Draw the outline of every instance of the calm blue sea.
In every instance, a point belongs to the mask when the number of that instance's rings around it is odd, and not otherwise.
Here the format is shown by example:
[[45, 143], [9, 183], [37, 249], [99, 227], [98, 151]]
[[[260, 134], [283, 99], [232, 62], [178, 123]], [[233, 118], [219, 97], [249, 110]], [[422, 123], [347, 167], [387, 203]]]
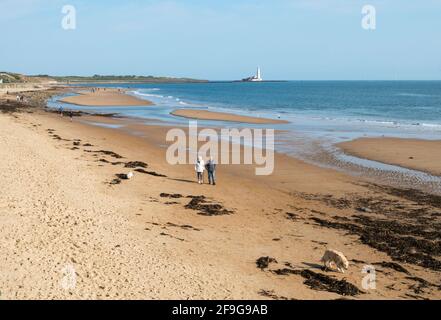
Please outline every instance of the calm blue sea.
[[436, 138], [441, 132], [441, 81], [294, 81], [288, 82], [236, 83], [170, 84], [117, 84], [104, 86], [130, 88], [133, 95], [153, 101], [156, 107], [114, 108], [106, 108], [106, 111], [119, 112], [123, 114], [151, 119], [160, 119], [169, 122], [182, 122], [182, 119], [169, 115], [169, 112], [177, 108], [189, 108], [214, 110], [255, 116], [285, 119], [291, 121], [293, 125], [283, 126], [301, 132], [305, 132], [315, 135], [335, 136], [337, 138], [353, 137], [361, 134], [375, 135], [382, 134]]
[[164, 102], [179, 99], [177, 106], [189, 104], [194, 107], [217, 108], [231, 109], [238, 112], [247, 113], [266, 113], [273, 116], [294, 117], [298, 115], [313, 117], [344, 119], [410, 123], [441, 124], [441, 82], [434, 81], [428, 82], [400, 82], [328, 81], [317, 81], [297, 82], [263, 83], [225, 83], [142, 85], [135, 91], [139, 94], [143, 94], [151, 98], [157, 98]]

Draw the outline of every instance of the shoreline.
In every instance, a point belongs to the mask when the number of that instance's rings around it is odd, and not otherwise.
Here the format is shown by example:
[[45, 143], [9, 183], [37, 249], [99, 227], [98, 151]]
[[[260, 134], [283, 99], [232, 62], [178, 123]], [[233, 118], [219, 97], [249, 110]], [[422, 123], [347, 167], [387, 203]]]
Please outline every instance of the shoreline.
[[125, 91], [118, 89], [94, 88], [89, 90], [85, 90], [78, 92], [77, 91], [78, 95], [74, 96], [65, 97], [58, 100], [60, 102], [76, 105], [84, 107], [93, 107], [128, 106], [150, 106], [154, 104], [151, 101], [140, 99], [128, 94]]
[[[10, 217], [0, 225], [0, 233], [7, 241], [0, 251], [5, 272], [0, 275], [0, 284], [6, 298], [124, 298], [147, 299], [157, 298], [254, 299], [337, 299], [343, 297], [342, 293], [306, 286], [302, 277], [294, 272], [305, 270], [344, 281], [360, 289], [364, 264], [373, 264], [379, 268], [377, 290], [353, 295], [353, 299], [413, 299], [441, 297], [441, 292], [431, 285], [417, 294], [412, 288], [419, 284], [403, 272], [392, 269], [402, 267], [410, 274], [436, 284], [441, 273], [426, 253], [418, 264], [404, 243], [392, 251], [388, 251], [395, 242], [394, 234], [385, 232], [393, 221], [397, 234], [422, 242], [399, 223], [404, 219], [418, 229], [427, 227], [427, 219], [435, 208], [430, 199], [419, 205], [410, 193], [403, 193], [366, 183], [363, 179], [315, 166], [283, 154], [275, 153], [276, 165], [274, 175], [266, 177], [255, 176], [253, 165], [219, 166], [217, 187], [195, 183], [193, 164], [172, 167], [165, 161], [163, 139], [169, 127], [133, 123], [126, 125], [140, 134], [131, 136], [126, 128], [116, 129], [97, 127], [84, 122], [97, 120], [92, 116], [74, 117], [74, 121], [40, 110], [0, 114], [0, 170], [6, 174], [0, 185], [6, 193], [0, 200], [0, 213]], [[343, 274], [320, 270], [319, 261], [326, 247], [343, 251], [350, 261], [349, 271]], [[187, 196], [203, 196], [233, 213], [215, 216], [205, 215], [194, 209], [186, 208], [190, 200]], [[77, 289], [66, 291], [59, 287], [60, 270], [68, 261], [79, 272]], [[29, 277], [17, 288], [15, 279], [5, 275], [15, 275], [23, 264]], [[262, 270], [256, 267], [256, 259], [269, 256], [278, 260]], [[145, 171], [162, 175], [147, 174], [125, 166], [134, 160], [146, 163]], [[136, 176], [132, 180], [111, 184], [118, 174], [134, 171]], [[350, 225], [363, 225], [362, 230], [378, 230], [368, 234], [358, 234], [357, 228], [348, 233]], [[294, 274], [277, 274], [281, 269], [290, 269]], [[413, 210], [419, 210], [415, 221], [408, 213]], [[384, 234], [392, 238], [381, 239], [371, 238]], [[375, 243], [385, 243], [384, 248], [375, 248]], [[360, 241], [361, 236], [370, 241]]]
[[287, 121], [274, 119], [254, 117], [239, 115], [231, 113], [217, 112], [204, 110], [186, 109], [177, 109], [169, 113], [172, 115], [189, 119], [202, 120], [223, 121], [230, 122], [234, 122], [254, 124], [285, 124], [290, 123]]
[[441, 176], [441, 162], [438, 160], [441, 159], [441, 140], [431, 140], [403, 138], [382, 137], [380, 138], [360, 138], [346, 142], [338, 143], [336, 146], [346, 153], [361, 158], [376, 161], [387, 164], [393, 165], [426, 173], [436, 176]]
[[[337, 153], [331, 152], [317, 145], [315, 153], [312, 157], [304, 157], [290, 153], [286, 150], [276, 150], [277, 153], [285, 154], [294, 158], [322, 168], [328, 168], [346, 174], [353, 176], [361, 176], [368, 181], [373, 182], [378, 182], [392, 186], [414, 188], [435, 194], [440, 194], [441, 181], [438, 181], [433, 173], [425, 168], [406, 166], [396, 163], [389, 162], [379, 159], [344, 151], [340, 146], [340, 142], [333, 145], [342, 152]], [[100, 125], [104, 119], [99, 117], [93, 122], [89, 123], [93, 125], [113, 127], [117, 129], [124, 126], [128, 122], [132, 124], [132, 128], [127, 128], [127, 130], [135, 134], [141, 133], [146, 120], [153, 124], [158, 123], [169, 127], [171, 124], [164, 120], [118, 114], [108, 114], [107, 117], [115, 118], [114, 124], [104, 124]], [[216, 115], [219, 121], [227, 121], [224, 116], [231, 117], [242, 117], [237, 115], [228, 113], [220, 113], [202, 110], [205, 112]], [[244, 116], [245, 119], [233, 119], [244, 124], [253, 124], [253, 116], [250, 121]], [[199, 113], [201, 110], [187, 109], [177, 109], [184, 111]], [[100, 116], [100, 113], [95, 114], [86, 112], [85, 115]], [[216, 125], [204, 126], [216, 130]], [[182, 117], [189, 119], [197, 119], [195, 115], [191, 117]], [[418, 184], [415, 185], [411, 180], [418, 179]], [[424, 139], [415, 139], [418, 141], [427, 141]], [[398, 140], [407, 141], [406, 137]], [[279, 135], [283, 130], [276, 131]], [[256, 120], [261, 120], [266, 118], [256, 118]], [[378, 179], [380, 173], [382, 179]], [[79, 94], [84, 94], [84, 92], [79, 92]], [[358, 141], [358, 137], [353, 139]], [[291, 146], [295, 149], [295, 144]], [[372, 161], [372, 163], [365, 162]]]

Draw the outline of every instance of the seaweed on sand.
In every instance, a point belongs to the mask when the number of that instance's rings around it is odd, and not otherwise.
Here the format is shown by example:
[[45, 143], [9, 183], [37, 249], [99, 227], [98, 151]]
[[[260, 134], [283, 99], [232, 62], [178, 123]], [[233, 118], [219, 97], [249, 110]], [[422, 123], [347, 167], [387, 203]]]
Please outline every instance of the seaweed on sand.
[[268, 267], [270, 263], [277, 263], [276, 259], [268, 256], [264, 257], [261, 257], [256, 260], [256, 266], [262, 270]]
[[299, 219], [299, 215], [294, 213], [288, 212], [286, 212], [286, 219], [291, 220], [293, 220], [294, 221]]
[[416, 294], [419, 294], [424, 293], [424, 289], [426, 289], [430, 287], [433, 287], [437, 289], [437, 290], [441, 290], [441, 285], [437, 285], [430, 282], [426, 280], [419, 277], [411, 276], [406, 277], [406, 279], [411, 280], [417, 282], [409, 286], [409, 289], [414, 290], [412, 291]]
[[173, 199], [181, 198], [184, 196], [180, 194], [174, 194], [162, 193], [161, 192], [160, 197], [165, 198], [175, 198]]
[[[347, 208], [355, 209], [360, 214], [342, 218], [335, 217], [327, 219], [320, 217], [312, 216], [311, 219], [320, 225], [329, 228], [344, 230], [352, 234], [357, 235], [362, 243], [387, 254], [395, 261], [413, 264], [436, 271], [441, 271], [441, 223], [440, 219], [441, 196], [435, 195], [412, 189], [402, 189], [372, 184], [364, 185], [372, 191], [364, 195], [350, 194], [341, 199], [327, 195], [313, 194], [298, 194], [305, 199], [319, 201], [334, 207], [341, 207], [341, 203], [347, 204]], [[392, 268], [399, 269], [403, 272], [397, 265], [388, 265]]]
[[131, 162], [127, 162], [125, 165], [126, 168], [138, 168], [136, 167], [147, 168], [148, 166], [148, 164], [144, 162], [138, 161], [129, 161]]
[[441, 196], [428, 193], [419, 190], [407, 188], [396, 188], [387, 186], [375, 185], [371, 185], [371, 188], [375, 188], [388, 194], [391, 195], [409, 200], [421, 205], [429, 205], [436, 208], [441, 208]]
[[234, 212], [223, 207], [223, 205], [218, 203], [213, 203], [207, 200], [206, 196], [188, 196], [192, 200], [184, 207], [187, 209], [197, 210], [200, 215], [211, 216], [228, 215], [234, 213]]
[[141, 173], [151, 175], [157, 177], [166, 177], [168, 176], [158, 173], [157, 173], [153, 171], [147, 171], [141, 168], [137, 168], [139, 169], [135, 169], [135, 171]]
[[121, 183], [121, 179], [117, 178], [113, 179], [109, 184], [112, 185], [120, 184]]
[[359, 236], [361, 242], [387, 254], [394, 260], [417, 265], [437, 271], [441, 271], [441, 262], [433, 257], [441, 255], [440, 231], [426, 231], [425, 226], [421, 226], [404, 224], [393, 221], [378, 219], [372, 219], [365, 216], [357, 216], [349, 223], [345, 223], [335, 222], [314, 217], [311, 219], [318, 224], [325, 227], [344, 230]]
[[321, 201], [325, 203], [326, 205], [339, 209], [346, 209], [351, 207], [351, 202], [349, 199], [345, 198], [336, 198], [331, 195], [327, 194], [324, 195], [318, 194], [296, 193], [301, 197], [306, 200], [310, 200]]
[[382, 267], [392, 269], [399, 272], [404, 273], [408, 275], [410, 275], [409, 271], [402, 266], [397, 263], [391, 262], [387, 262], [383, 261], [383, 262], [374, 263], [374, 265], [378, 265]]
[[96, 153], [100, 153], [111, 156], [111, 157], [119, 159], [123, 158], [122, 156], [112, 151], [102, 150], [98, 150], [100, 151], [95, 151]]
[[123, 164], [123, 162], [115, 161], [117, 162], [112, 162], [102, 158], [96, 161], [106, 163], [108, 163], [112, 165], [118, 165]]
[[120, 174], [116, 174], [117, 178], [121, 180], [129, 180], [130, 178], [130, 176], [128, 174], [124, 173], [118, 173]]
[[201, 231], [201, 229], [199, 229], [187, 224], [182, 225], [178, 225], [174, 223], [168, 222], [167, 222], [166, 226], [171, 227], [175, 227], [180, 228], [186, 230]]
[[317, 273], [311, 270], [307, 269], [298, 270], [290, 268], [284, 268], [282, 269], [272, 270], [272, 272], [278, 275], [285, 276], [292, 274], [301, 276], [305, 279], [304, 284], [314, 290], [323, 291], [333, 292], [341, 295], [348, 296], [353, 296], [364, 293], [359, 288], [347, 281], [343, 279], [339, 280], [335, 278], [321, 273]]
[[23, 105], [15, 101], [10, 101], [10, 100], [8, 101], [0, 102], [0, 111], [3, 113], [12, 113], [21, 112], [23, 108]]
[[278, 275], [285, 276], [292, 274], [298, 275], [299, 273], [300, 275], [300, 271], [289, 268], [284, 268], [282, 269], [272, 270], [272, 272]]
[[272, 290], [266, 290], [262, 289], [257, 293], [260, 295], [264, 297], [270, 298], [276, 300], [296, 300], [291, 298], [291, 299], [284, 296], [280, 296], [276, 295], [274, 291]]
[[306, 269], [305, 269], [300, 272], [300, 275], [305, 279], [304, 284], [315, 290], [325, 291], [332, 292], [342, 295], [347, 296], [353, 296], [364, 293], [364, 292], [354, 285], [343, 279], [339, 280], [329, 276]]
[[104, 150], [84, 150], [85, 152], [94, 153], [99, 153], [107, 155], [114, 158], [120, 159], [124, 158], [122, 156], [112, 151]]
[[[428, 194], [417, 190], [409, 189], [400, 189], [382, 186], [368, 184], [367, 187], [375, 192], [375, 195], [371, 194], [360, 196], [362, 195], [352, 194], [348, 195], [343, 198], [332, 197], [331, 195], [296, 193], [304, 199], [314, 201], [319, 201], [331, 207], [338, 209], [354, 209], [359, 212], [366, 213], [382, 214], [389, 216], [412, 218], [418, 220], [428, 220], [427, 213], [432, 213], [435, 208], [441, 208], [441, 196]], [[387, 195], [403, 198], [414, 203], [406, 203], [399, 199], [388, 198]], [[441, 217], [441, 211], [437, 214]]]

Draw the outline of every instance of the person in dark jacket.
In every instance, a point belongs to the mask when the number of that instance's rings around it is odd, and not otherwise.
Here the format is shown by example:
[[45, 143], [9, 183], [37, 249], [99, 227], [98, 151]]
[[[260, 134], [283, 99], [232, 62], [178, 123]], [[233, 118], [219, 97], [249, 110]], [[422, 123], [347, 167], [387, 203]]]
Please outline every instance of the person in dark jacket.
[[209, 184], [211, 184], [216, 185], [215, 178], [216, 165], [213, 159], [213, 157], [210, 157], [206, 164], [206, 167], [208, 175]]

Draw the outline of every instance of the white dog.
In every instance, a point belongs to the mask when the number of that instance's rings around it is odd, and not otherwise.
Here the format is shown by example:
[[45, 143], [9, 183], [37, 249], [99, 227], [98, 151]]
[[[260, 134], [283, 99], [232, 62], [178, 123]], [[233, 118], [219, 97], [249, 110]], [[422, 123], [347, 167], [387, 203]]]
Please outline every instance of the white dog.
[[321, 259], [321, 262], [323, 262], [326, 269], [336, 269], [340, 272], [344, 273], [348, 268], [349, 267], [349, 263], [346, 257], [340, 252], [335, 250], [329, 249], [325, 251], [325, 253]]

